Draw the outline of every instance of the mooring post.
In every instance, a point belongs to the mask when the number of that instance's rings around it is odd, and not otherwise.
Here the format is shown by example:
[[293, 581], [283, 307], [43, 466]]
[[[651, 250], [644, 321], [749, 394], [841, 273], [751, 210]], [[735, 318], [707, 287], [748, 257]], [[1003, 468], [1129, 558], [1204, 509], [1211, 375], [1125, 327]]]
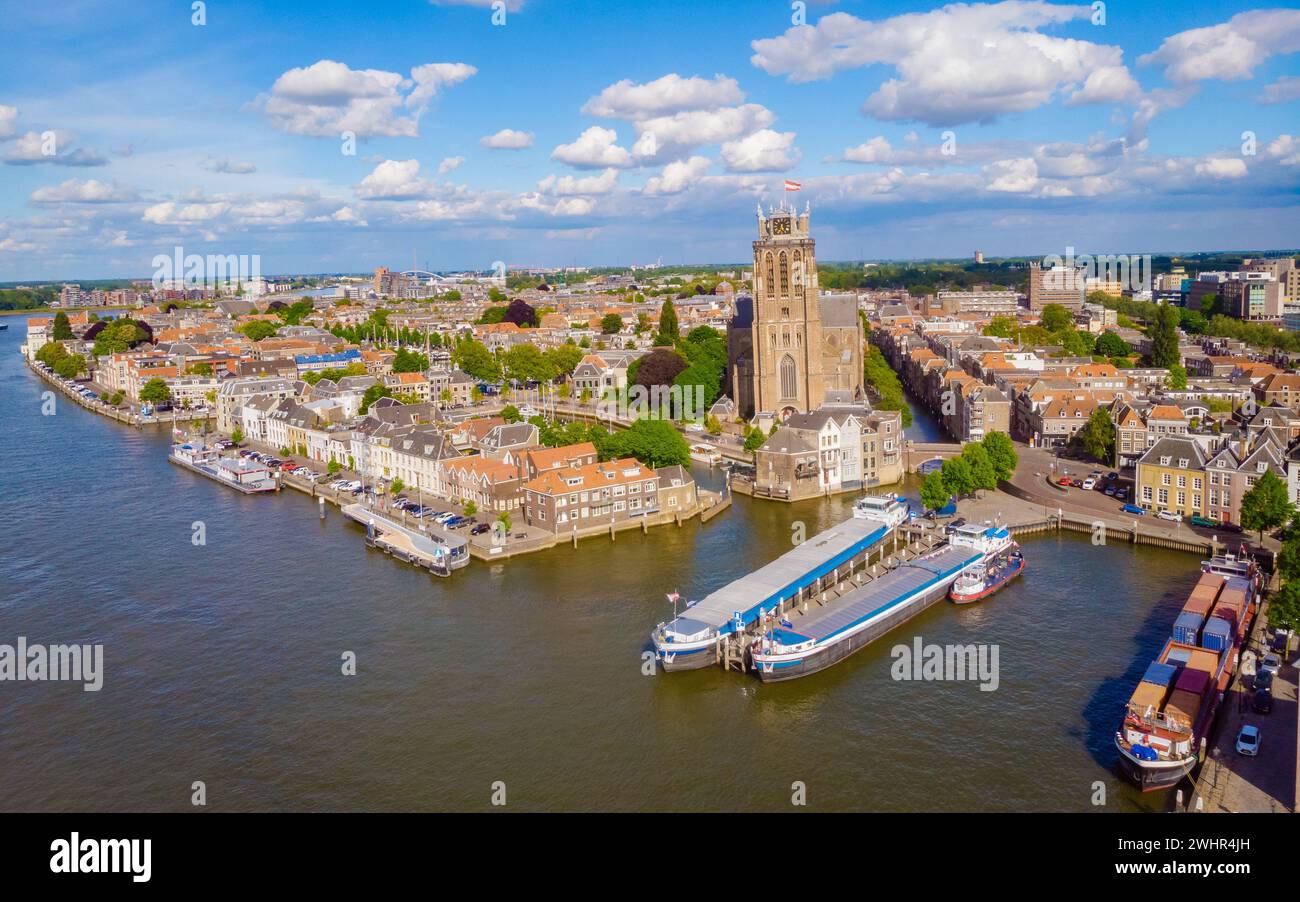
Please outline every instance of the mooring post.
[[325, 520], [326, 516], [325, 498], [322, 496], [318, 496], [319, 520]]

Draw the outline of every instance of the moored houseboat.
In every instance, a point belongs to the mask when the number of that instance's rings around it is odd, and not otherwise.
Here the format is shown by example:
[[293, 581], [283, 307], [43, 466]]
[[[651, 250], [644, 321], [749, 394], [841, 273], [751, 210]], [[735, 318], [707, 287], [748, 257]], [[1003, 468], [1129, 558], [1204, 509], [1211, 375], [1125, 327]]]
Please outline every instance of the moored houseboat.
[[206, 447], [199, 441], [173, 444], [168, 458], [171, 462], [247, 494], [276, 491], [280, 489], [280, 483], [274, 471], [264, 465], [242, 457], [226, 457], [215, 449]]

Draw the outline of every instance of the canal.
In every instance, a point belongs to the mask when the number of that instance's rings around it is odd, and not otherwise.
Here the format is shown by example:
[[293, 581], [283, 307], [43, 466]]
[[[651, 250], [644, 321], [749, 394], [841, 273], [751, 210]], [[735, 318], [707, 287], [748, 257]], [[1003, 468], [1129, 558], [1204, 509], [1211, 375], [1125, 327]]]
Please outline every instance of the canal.
[[[449, 580], [437, 580], [363, 546], [362, 532], [331, 509], [323, 522], [306, 496], [245, 497], [166, 463], [167, 435], [110, 423], [60, 397], [53, 417], [41, 413], [43, 385], [17, 357], [23, 328], [0, 334], [0, 411], [7, 426], [1, 459], [10, 514], [0, 522], [0, 643], [103, 643], [104, 687], [93, 694], [69, 683], [0, 683], [0, 810], [184, 810], [198, 780], [215, 810], [485, 810], [498, 780], [511, 810], [788, 810], [794, 781], [805, 783], [809, 808], [820, 810], [1091, 810], [1097, 781], [1105, 787], [1108, 811], [1164, 808], [1165, 797], [1139, 795], [1114, 775], [1111, 737], [1130, 689], [1156, 651], [1197, 574], [1195, 557], [1153, 549], [1097, 547], [1069, 536], [1027, 542], [1028, 572], [1019, 582], [983, 604], [958, 610], [944, 602], [835, 668], [804, 680], [765, 686], [750, 676], [713, 670], [644, 676], [649, 630], [671, 614], [668, 591], [697, 598], [787, 550], [800, 523], [809, 535], [849, 515], [850, 497], [788, 505], [742, 498], [714, 521], [590, 540], [493, 566], [476, 561]], [[926, 643], [986, 643], [999, 648], [999, 686], [986, 693], [974, 682], [907, 682], [890, 679], [890, 648], [918, 636]], [[356, 655], [356, 676], [342, 674], [342, 657]]]

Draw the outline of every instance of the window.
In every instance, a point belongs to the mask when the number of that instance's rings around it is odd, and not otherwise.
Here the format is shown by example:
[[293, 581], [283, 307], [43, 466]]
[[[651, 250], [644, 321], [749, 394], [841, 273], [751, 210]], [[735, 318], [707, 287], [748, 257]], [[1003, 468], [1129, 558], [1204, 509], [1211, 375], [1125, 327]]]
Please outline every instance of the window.
[[779, 256], [779, 272], [780, 284], [779, 291], [782, 296], [789, 296], [789, 268], [788, 259], [786, 253], [782, 252]]
[[792, 400], [797, 398], [797, 368], [793, 358], [787, 354], [782, 359], [779, 365], [780, 394], [782, 399]]
[[1168, 503], [1168, 490], [1163, 488], [1159, 490], [1157, 498], [1158, 502], [1161, 506], [1166, 506]]
[[1185, 488], [1187, 484], [1187, 479], [1185, 475], [1179, 475], [1177, 478], [1177, 484], [1179, 488]]
[[1152, 490], [1151, 486], [1142, 486], [1142, 496], [1144, 501], [1150, 502], [1152, 498]]
[[1161, 479], [1162, 485], [1167, 486], [1171, 485], [1171, 475], [1167, 473], [1163, 473]]

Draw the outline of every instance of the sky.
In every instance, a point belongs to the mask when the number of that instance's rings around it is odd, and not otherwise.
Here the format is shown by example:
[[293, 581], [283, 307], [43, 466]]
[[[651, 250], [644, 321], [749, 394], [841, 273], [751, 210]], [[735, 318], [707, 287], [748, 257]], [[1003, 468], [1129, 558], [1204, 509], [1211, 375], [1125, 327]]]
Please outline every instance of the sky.
[[563, 0], [312, 0], [173, 2], [95, 0], [37, 3], [0, 0], [6, 51], [0, 55], [0, 281], [150, 277], [156, 254], [257, 254], [263, 274], [370, 271], [374, 268], [456, 270], [538, 266], [737, 262], [749, 258], [757, 206], [783, 203], [787, 178], [802, 184], [789, 200], [810, 209], [821, 260], [862, 260], [1081, 253], [1144, 253], [1300, 247], [1300, 10], [1220, 0], [1062, 4], [1028, 0], [943, 6], [884, 0], [567, 2]]

